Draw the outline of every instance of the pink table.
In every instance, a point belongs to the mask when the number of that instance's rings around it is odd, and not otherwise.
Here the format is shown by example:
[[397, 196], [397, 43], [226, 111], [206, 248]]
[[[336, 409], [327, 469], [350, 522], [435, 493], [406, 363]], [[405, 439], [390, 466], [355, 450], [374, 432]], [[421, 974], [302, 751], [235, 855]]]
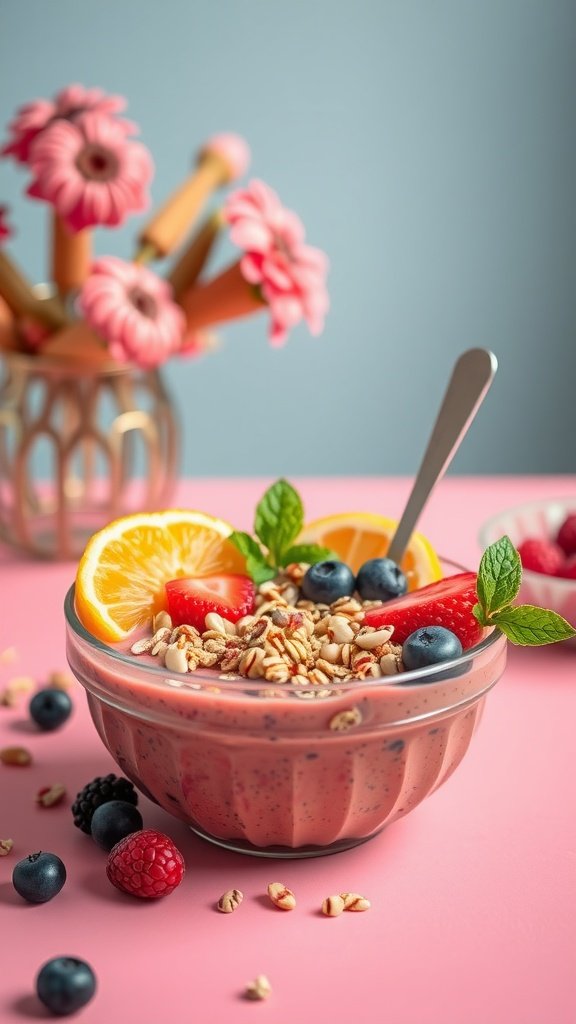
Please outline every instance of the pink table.
[[[0, 767], [0, 836], [15, 839], [13, 854], [0, 860], [0, 1021], [4, 1024], [45, 1016], [32, 994], [36, 968], [52, 955], [71, 954], [87, 958], [100, 979], [97, 997], [79, 1016], [87, 1023], [156, 1024], [161, 1021], [225, 1024], [253, 1020], [376, 1024], [573, 1024], [576, 1019], [576, 773], [574, 769], [574, 723], [576, 719], [576, 655], [566, 649], [512, 650], [507, 673], [489, 698], [481, 728], [456, 776], [413, 813], [364, 846], [332, 857], [282, 863], [230, 854], [204, 843], [143, 798], [144, 823], [171, 833], [186, 857], [187, 875], [181, 888], [164, 902], [142, 904], [113, 890], [105, 877], [105, 854], [72, 826], [69, 806], [40, 810], [33, 799], [40, 786], [63, 781], [72, 797], [89, 779], [115, 769], [91, 725], [81, 689], [74, 690], [75, 715], [59, 733], [38, 735], [30, 729], [24, 711], [0, 708], [0, 746], [23, 744], [35, 755], [30, 769]], [[18, 672], [41, 676], [65, 665], [62, 603], [74, 566], [24, 563], [5, 551], [0, 553], [0, 651], [13, 644], [20, 654], [17, 664], [0, 667], [0, 684]], [[576, 493], [574, 478], [445, 480], [421, 524], [440, 550], [467, 564], [477, 565], [479, 524], [497, 510], [528, 499]], [[353, 507], [399, 514], [409, 486], [406, 479], [299, 480], [309, 517]], [[58, 898], [43, 906], [27, 906], [14, 893], [10, 880], [14, 862], [37, 848], [58, 852], [68, 867], [68, 882]], [[251, 526], [253, 507], [266, 482], [255, 480], [197, 481], [183, 486], [179, 501]], [[324, 896], [346, 890], [360, 891], [372, 900], [371, 912], [325, 919], [317, 911]], [[276, 911], [263, 895], [270, 880], [282, 880], [297, 893], [298, 907], [292, 914]], [[256, 1005], [242, 999], [244, 984], [262, 972], [274, 988], [268, 1003]], [[215, 899], [230, 886], [242, 889], [246, 897], [239, 911], [226, 917], [214, 910]]]

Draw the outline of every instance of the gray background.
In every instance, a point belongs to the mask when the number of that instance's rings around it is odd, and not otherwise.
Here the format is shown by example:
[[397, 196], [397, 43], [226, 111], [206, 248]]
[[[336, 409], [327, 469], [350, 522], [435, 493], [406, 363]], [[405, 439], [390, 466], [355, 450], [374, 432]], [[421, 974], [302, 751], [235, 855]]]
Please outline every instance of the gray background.
[[[413, 473], [452, 364], [459, 351], [476, 344], [493, 348], [501, 363], [495, 385], [454, 467], [456, 472], [573, 472], [576, 302], [576, 4], [571, 0], [421, 0], [211, 0], [99, 0], [0, 0], [0, 119], [5, 125], [17, 105], [36, 96], [49, 96], [72, 80], [127, 94], [130, 113], [156, 160], [153, 199], [159, 203], [183, 176], [199, 143], [218, 130], [245, 133], [253, 149], [252, 173], [267, 180], [304, 219], [310, 241], [329, 252], [332, 307], [323, 338], [314, 340], [299, 328], [282, 351], [269, 350], [262, 316], [223, 329], [221, 352], [201, 361], [171, 364], [166, 373], [184, 420], [185, 471], [190, 474]], [[21, 197], [27, 175], [6, 162], [0, 167], [0, 201], [9, 201], [18, 230], [13, 252], [34, 279], [45, 278], [45, 207]], [[133, 217], [122, 230], [97, 232], [97, 251], [129, 257], [139, 221]], [[234, 250], [225, 246], [214, 261], [216, 267], [229, 261]]]

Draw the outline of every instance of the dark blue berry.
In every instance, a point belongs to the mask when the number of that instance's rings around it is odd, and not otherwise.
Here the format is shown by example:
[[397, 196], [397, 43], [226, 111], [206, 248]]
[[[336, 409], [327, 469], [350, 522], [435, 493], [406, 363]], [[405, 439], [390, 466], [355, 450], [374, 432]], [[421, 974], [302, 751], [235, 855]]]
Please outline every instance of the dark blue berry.
[[96, 978], [93, 970], [87, 962], [74, 957], [56, 957], [46, 962], [39, 971], [36, 980], [36, 991], [40, 1000], [52, 1014], [62, 1016], [72, 1014], [87, 1004], [94, 996], [96, 989]]
[[60, 858], [54, 854], [47, 852], [38, 852], [30, 855], [17, 863], [13, 869], [12, 880], [14, 887], [20, 896], [31, 903], [43, 903], [49, 901], [60, 892], [66, 880], [66, 870], [64, 864]]
[[103, 777], [96, 777], [79, 792], [72, 806], [72, 812], [75, 825], [87, 834], [91, 835], [91, 822], [95, 809], [101, 805], [112, 800], [119, 800], [136, 805], [138, 801], [138, 795], [132, 783], [124, 777], [117, 777], [113, 772]]
[[316, 603], [330, 604], [342, 597], [353, 595], [355, 588], [355, 578], [350, 568], [344, 563], [337, 561], [326, 561], [316, 563], [309, 568], [302, 581], [301, 587], [303, 598]]
[[390, 559], [383, 557], [369, 560], [361, 566], [356, 581], [356, 587], [360, 596], [364, 600], [372, 600], [387, 601], [403, 595], [407, 592], [407, 581], [405, 575], [397, 564]]
[[138, 809], [132, 804], [119, 800], [113, 800], [103, 804], [96, 809], [92, 817], [91, 826], [91, 834], [96, 843], [106, 851], [110, 851], [117, 843], [128, 835], [143, 828], [143, 819]]
[[59, 728], [70, 716], [72, 709], [72, 700], [65, 691], [55, 688], [45, 688], [36, 693], [30, 702], [29, 711], [33, 720], [42, 730], [49, 731]]
[[417, 629], [405, 640], [402, 651], [402, 659], [407, 670], [413, 670], [449, 661], [462, 656], [462, 645], [458, 637], [451, 631], [441, 626], [433, 625]]

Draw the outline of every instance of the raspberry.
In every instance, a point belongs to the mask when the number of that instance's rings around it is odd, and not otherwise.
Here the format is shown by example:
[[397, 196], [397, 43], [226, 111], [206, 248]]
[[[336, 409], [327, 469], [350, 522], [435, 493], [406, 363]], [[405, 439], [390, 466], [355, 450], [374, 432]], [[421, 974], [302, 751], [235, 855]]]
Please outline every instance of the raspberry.
[[559, 574], [562, 578], [572, 579], [576, 580], [576, 554], [572, 554], [566, 561], [562, 567]]
[[104, 777], [97, 777], [89, 783], [78, 793], [75, 801], [71, 807], [75, 825], [87, 834], [91, 835], [91, 825], [92, 817], [96, 808], [111, 800], [120, 800], [134, 805], [138, 804], [138, 795], [132, 783], [124, 777], [117, 777], [113, 772]]
[[136, 832], [129, 835], [114, 846], [110, 853], [107, 865], [107, 875], [112, 884], [122, 891], [140, 898], [159, 898], [170, 894], [182, 881], [185, 869], [183, 857], [170, 838], [159, 832], [150, 829]]
[[554, 576], [559, 574], [564, 561], [563, 553], [557, 545], [551, 541], [541, 538], [528, 538], [520, 544], [518, 548], [523, 568], [538, 573]]
[[557, 535], [556, 542], [564, 552], [568, 556], [576, 554], [576, 513], [572, 513], [565, 519], [560, 528]]

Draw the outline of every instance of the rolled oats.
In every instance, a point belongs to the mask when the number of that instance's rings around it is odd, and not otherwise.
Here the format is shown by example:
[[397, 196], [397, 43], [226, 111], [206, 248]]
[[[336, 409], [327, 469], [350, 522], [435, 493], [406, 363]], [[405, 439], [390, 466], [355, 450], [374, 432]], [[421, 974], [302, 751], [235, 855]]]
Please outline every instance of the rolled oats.
[[354, 639], [354, 634], [347, 619], [343, 616], [337, 615], [331, 615], [328, 621], [327, 634], [330, 641], [340, 644], [349, 643]]
[[266, 655], [262, 648], [252, 647], [241, 654], [239, 661], [238, 669], [241, 675], [250, 678], [258, 678], [262, 677]]
[[393, 632], [393, 626], [387, 626], [376, 630], [371, 627], [363, 627], [356, 635], [354, 639], [355, 644], [364, 650], [372, 650], [388, 642]]
[[286, 910], [293, 910], [296, 906], [296, 900], [293, 892], [280, 882], [273, 882], [268, 884], [267, 891], [269, 897], [274, 904], [281, 909]]

